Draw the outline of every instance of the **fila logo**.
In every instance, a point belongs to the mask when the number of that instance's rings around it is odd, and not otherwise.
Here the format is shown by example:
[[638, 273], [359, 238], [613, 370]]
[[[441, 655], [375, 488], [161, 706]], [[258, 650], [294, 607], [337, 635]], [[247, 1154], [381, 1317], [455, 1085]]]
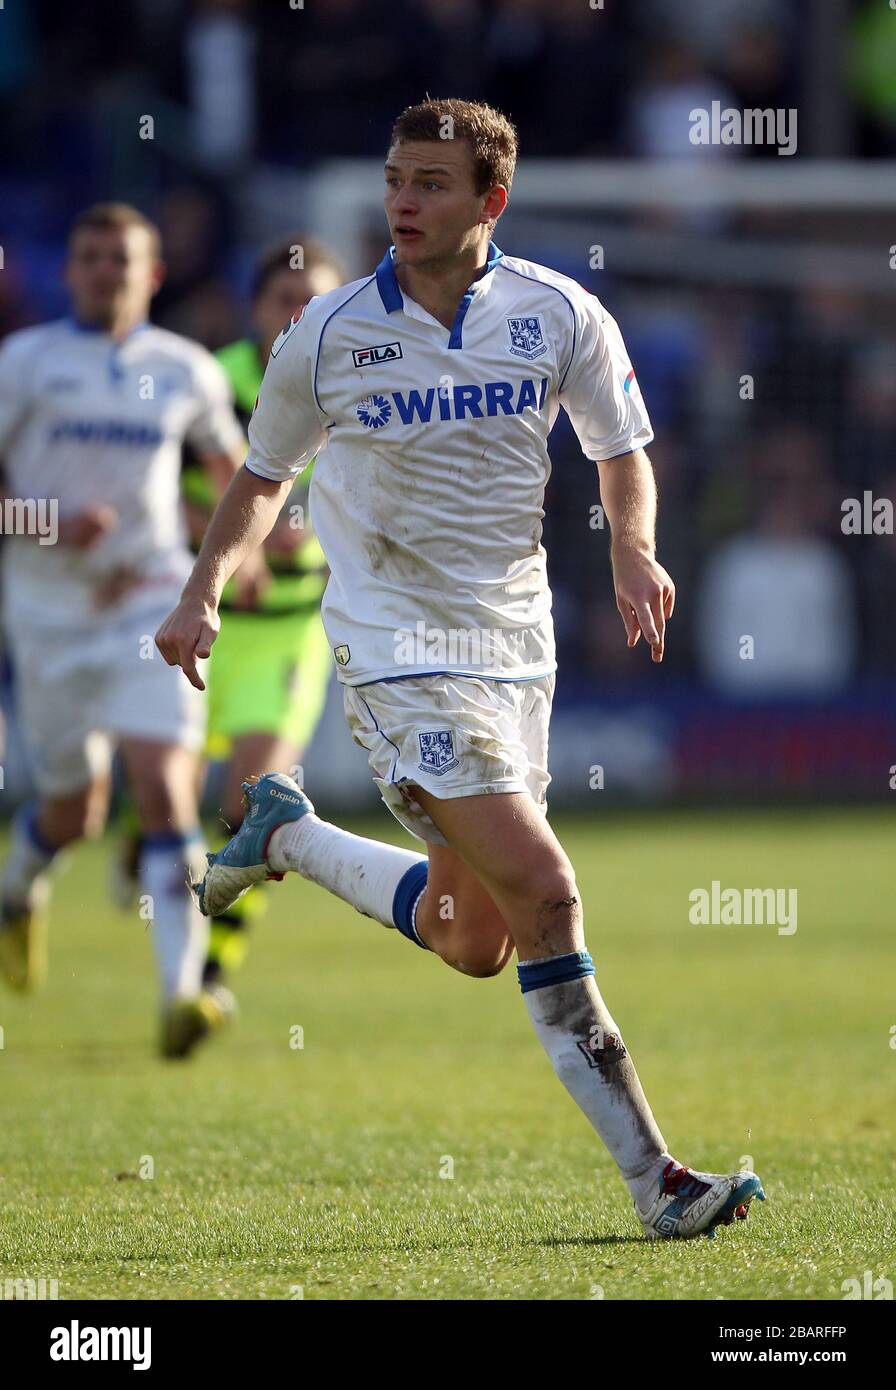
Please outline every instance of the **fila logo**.
[[400, 341], [387, 344], [353, 350], [352, 356], [355, 368], [359, 368], [399, 359], [403, 356]]

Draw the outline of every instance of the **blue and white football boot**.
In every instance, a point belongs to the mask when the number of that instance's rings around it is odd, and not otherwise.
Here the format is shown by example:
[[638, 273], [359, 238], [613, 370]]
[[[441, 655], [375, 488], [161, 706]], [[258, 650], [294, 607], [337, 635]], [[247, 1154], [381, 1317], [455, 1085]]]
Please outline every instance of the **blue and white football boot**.
[[208, 867], [202, 881], [193, 885], [202, 915], [213, 917], [224, 912], [253, 885], [267, 879], [281, 880], [285, 875], [271, 871], [266, 861], [267, 850], [274, 831], [285, 823], [297, 820], [315, 808], [293, 780], [285, 774], [274, 772], [243, 783], [245, 815], [239, 831], [219, 852], [207, 854]]
[[713, 1238], [719, 1224], [730, 1225], [736, 1220], [746, 1220], [752, 1199], [766, 1200], [761, 1182], [755, 1173], [745, 1169], [730, 1175], [695, 1172], [670, 1162], [658, 1183], [657, 1197], [647, 1209], [634, 1205], [648, 1238], [690, 1238], [703, 1234]]

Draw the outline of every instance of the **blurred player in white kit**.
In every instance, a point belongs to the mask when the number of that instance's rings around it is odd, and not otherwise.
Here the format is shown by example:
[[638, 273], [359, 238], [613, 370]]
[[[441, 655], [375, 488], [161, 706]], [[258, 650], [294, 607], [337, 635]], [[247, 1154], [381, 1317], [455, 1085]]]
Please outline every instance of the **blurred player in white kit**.
[[[244, 461], [244, 443], [223, 371], [205, 347], [147, 323], [150, 302], [164, 276], [157, 229], [135, 209], [115, 203], [95, 205], [77, 218], [70, 234], [66, 279], [73, 305], [73, 317], [15, 332], [0, 346], [0, 448], [7, 498], [46, 499], [59, 510], [55, 545], [31, 535], [11, 535], [4, 546], [4, 622], [16, 676], [19, 716], [39, 796], [14, 817], [11, 849], [0, 879], [0, 972], [15, 989], [34, 989], [45, 971], [44, 915], [52, 861], [66, 845], [102, 832], [109, 804], [111, 751], [117, 743], [145, 833], [140, 865], [140, 891], [149, 904], [163, 995], [162, 1053], [181, 1057], [224, 1020], [226, 999], [200, 987], [208, 930], [189, 893], [187, 870], [203, 849], [197, 807], [197, 760], [204, 736], [205, 698], [153, 651], [152, 634], [180, 592], [192, 562], [184, 537], [179, 494], [182, 443], [191, 443], [220, 491]], [[259, 565], [254, 559], [239, 577], [245, 589], [258, 582]]]

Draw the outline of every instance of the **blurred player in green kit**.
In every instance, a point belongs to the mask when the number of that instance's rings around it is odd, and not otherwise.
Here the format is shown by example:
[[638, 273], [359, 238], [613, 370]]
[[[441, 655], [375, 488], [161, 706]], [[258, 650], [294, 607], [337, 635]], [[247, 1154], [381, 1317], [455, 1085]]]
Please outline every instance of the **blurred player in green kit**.
[[[237, 598], [232, 581], [225, 588], [221, 608], [222, 627], [209, 662], [207, 678], [208, 698], [207, 760], [228, 762], [220, 803], [222, 842], [237, 830], [243, 818], [242, 782], [273, 767], [293, 767], [299, 764], [322, 713], [333, 660], [318, 612], [327, 579], [324, 555], [310, 528], [307, 499], [313, 459], [291, 492], [265, 545], [267, 572], [258, 588]], [[257, 397], [272, 343], [283, 327], [314, 296], [323, 295], [345, 283], [345, 272], [337, 257], [319, 239], [298, 234], [269, 247], [255, 266], [251, 291], [251, 335], [215, 353], [229, 379], [238, 416], [246, 428]], [[247, 947], [246, 925], [264, 911], [264, 889], [248, 893], [211, 924], [209, 951], [203, 979], [232, 1010], [232, 1000], [222, 983], [241, 962]], [[191, 544], [197, 552], [216, 501], [198, 463], [188, 454], [182, 472], [182, 492]]]

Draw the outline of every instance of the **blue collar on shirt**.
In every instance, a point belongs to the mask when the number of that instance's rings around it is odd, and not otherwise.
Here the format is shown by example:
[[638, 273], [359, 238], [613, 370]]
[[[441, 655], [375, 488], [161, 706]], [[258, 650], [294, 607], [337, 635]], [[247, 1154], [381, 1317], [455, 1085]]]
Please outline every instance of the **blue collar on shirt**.
[[[376, 269], [377, 286], [386, 312], [390, 314], [397, 310], [402, 309], [404, 302], [394, 266], [394, 256], [395, 248], [392, 244]], [[466, 292], [459, 305], [448, 344], [449, 348], [460, 348], [462, 344], [462, 327], [465, 316], [473, 297], [473, 285]], [[494, 269], [504, 254], [494, 242], [490, 242], [486, 264], [475, 278], [474, 283]]]
[[[139, 321], [122, 339], [113, 342], [110, 351], [108, 365], [109, 377], [112, 384], [121, 381], [124, 375], [119, 359], [119, 354], [126, 343], [135, 335], [151, 327], [149, 320]], [[67, 320], [69, 326], [75, 332], [83, 334], [92, 334], [100, 338], [109, 336], [106, 330], [98, 325], [83, 321], [73, 314]]]
[[[72, 314], [68, 321], [69, 328], [74, 328], [77, 334], [106, 334], [107, 328], [100, 328], [100, 324], [89, 324]], [[150, 328], [149, 318], [143, 318], [139, 323], [134, 325], [120, 341], [124, 342], [134, 334], [140, 334], [144, 328]]]
[[[99, 336], [108, 336], [107, 330], [98, 325], [83, 321], [73, 314], [66, 320], [73, 331], [81, 333], [92, 334]], [[149, 328], [151, 324], [147, 319], [134, 325], [120, 342], [125, 342], [132, 336]]]

